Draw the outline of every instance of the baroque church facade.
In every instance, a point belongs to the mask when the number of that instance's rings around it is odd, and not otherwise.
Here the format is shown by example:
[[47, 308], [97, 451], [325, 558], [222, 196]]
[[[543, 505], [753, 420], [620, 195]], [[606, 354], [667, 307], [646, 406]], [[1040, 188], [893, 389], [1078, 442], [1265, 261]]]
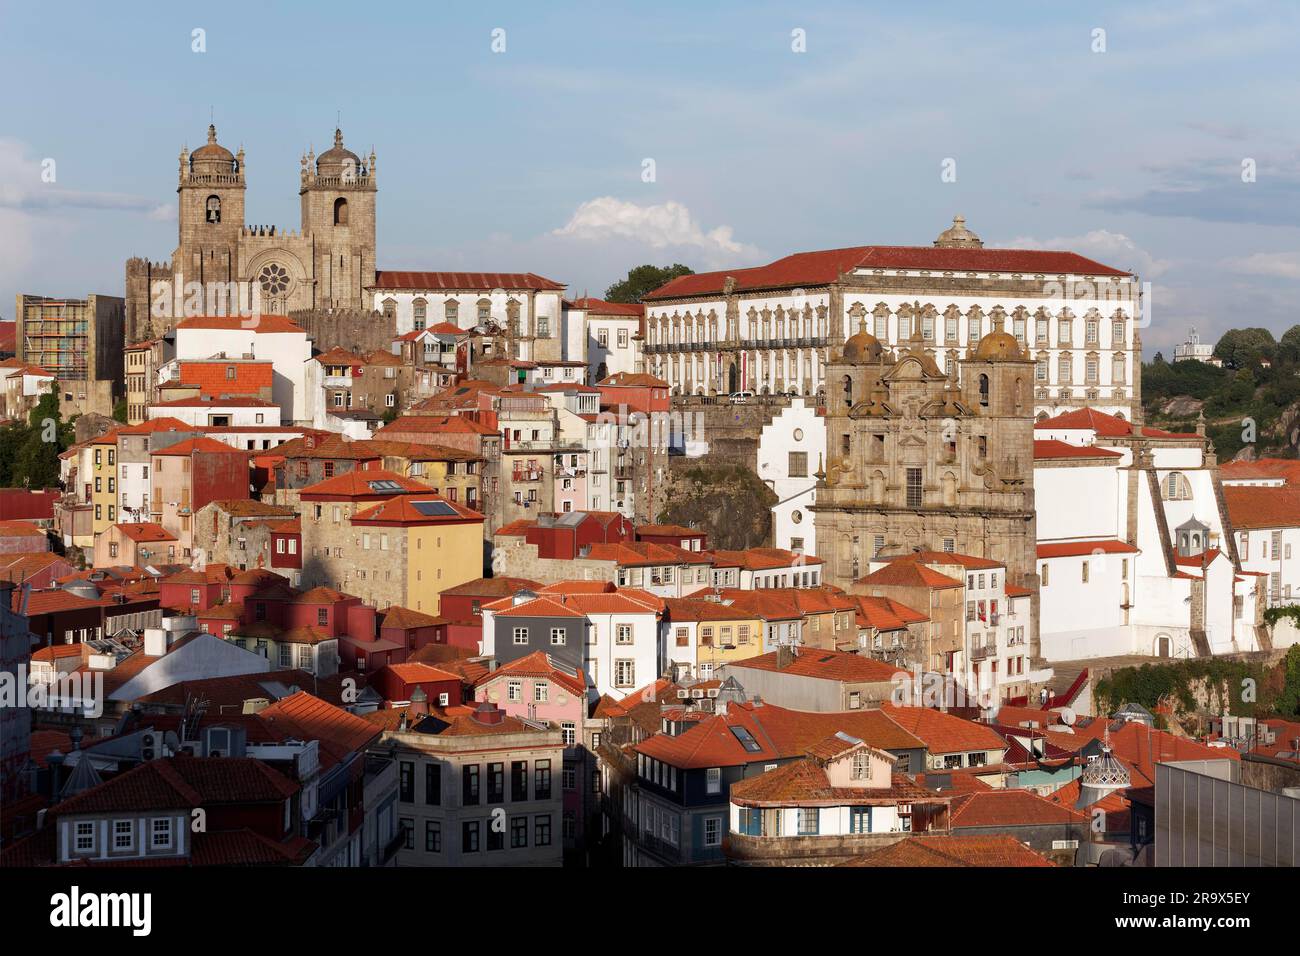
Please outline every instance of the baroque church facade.
[[1025, 356], [1015, 336], [998, 328], [981, 339], [968, 358], [942, 372], [918, 332], [897, 354], [883, 346], [863, 322], [841, 349], [833, 351], [826, 368], [826, 460], [819, 469], [814, 516], [817, 555], [824, 560], [824, 581], [845, 588], [869, 572], [869, 562], [877, 555], [946, 550], [1005, 562], [1010, 583], [1034, 586], [1036, 541], [1033, 481], [1034, 431], [1033, 360]]
[[340, 130], [335, 129], [333, 146], [318, 156], [310, 151], [301, 157], [299, 175], [301, 223], [297, 231], [247, 224], [245, 210], [247, 170], [243, 147], [235, 154], [218, 142], [215, 126], [209, 126], [206, 144], [180, 153], [177, 190], [179, 202], [178, 244], [169, 262], [157, 263], [134, 257], [126, 265], [126, 333], [129, 341], [144, 341], [166, 333], [188, 314], [248, 314], [256, 288], [258, 311], [268, 314], [342, 311], [352, 313], [369, 312], [376, 278], [376, 158], [373, 151], [364, 159], [346, 147]]

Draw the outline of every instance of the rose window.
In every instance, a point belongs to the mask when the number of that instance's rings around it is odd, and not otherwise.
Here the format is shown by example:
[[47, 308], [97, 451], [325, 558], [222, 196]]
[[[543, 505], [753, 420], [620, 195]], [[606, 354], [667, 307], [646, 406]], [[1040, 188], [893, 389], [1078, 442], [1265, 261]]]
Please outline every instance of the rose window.
[[278, 263], [268, 263], [259, 274], [259, 281], [264, 294], [271, 296], [280, 296], [290, 287], [291, 279], [286, 269]]

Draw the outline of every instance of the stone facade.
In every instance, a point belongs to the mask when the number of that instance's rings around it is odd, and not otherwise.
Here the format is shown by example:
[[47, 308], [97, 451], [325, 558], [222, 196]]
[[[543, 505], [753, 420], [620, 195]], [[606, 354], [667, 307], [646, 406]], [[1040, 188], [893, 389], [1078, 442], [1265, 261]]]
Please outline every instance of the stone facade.
[[[341, 131], [335, 130], [333, 147], [319, 156], [310, 151], [300, 159], [299, 185], [301, 229], [286, 232], [274, 226], [248, 226], [245, 217], [246, 166], [243, 149], [234, 155], [217, 142], [215, 127], [209, 126], [206, 145], [180, 154], [178, 179], [179, 213], [178, 245], [169, 265], [136, 258], [127, 261], [126, 340], [137, 341], [162, 336], [186, 315], [236, 314], [251, 307], [254, 284], [261, 313], [284, 314], [306, 310], [365, 310], [369, 303], [365, 290], [375, 284], [376, 161], [373, 152], [365, 160], [345, 148]], [[200, 283], [201, 299], [194, 299], [191, 283]]]
[[1034, 587], [1035, 525], [1033, 490], [1033, 362], [1025, 358], [1013, 336], [997, 331], [985, 337], [971, 358], [961, 362], [961, 381], [941, 373], [917, 334], [908, 349], [895, 359], [864, 326], [827, 364], [827, 460], [819, 468], [814, 511], [818, 554], [825, 562], [825, 582], [846, 588], [869, 571], [868, 563], [877, 553], [909, 553], [916, 550], [952, 551], [1004, 561], [1011, 583]]

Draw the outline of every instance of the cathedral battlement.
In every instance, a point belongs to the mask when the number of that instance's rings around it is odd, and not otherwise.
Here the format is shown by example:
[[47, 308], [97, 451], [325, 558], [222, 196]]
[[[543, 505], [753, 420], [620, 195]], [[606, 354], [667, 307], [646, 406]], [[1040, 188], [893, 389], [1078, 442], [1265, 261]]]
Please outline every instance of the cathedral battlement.
[[135, 274], [146, 274], [153, 272], [171, 271], [171, 264], [161, 261], [156, 262], [144, 257], [132, 257], [127, 260], [126, 266], [128, 275]]
[[247, 225], [241, 228], [240, 238], [302, 238], [302, 233], [298, 230], [283, 230], [274, 225]]

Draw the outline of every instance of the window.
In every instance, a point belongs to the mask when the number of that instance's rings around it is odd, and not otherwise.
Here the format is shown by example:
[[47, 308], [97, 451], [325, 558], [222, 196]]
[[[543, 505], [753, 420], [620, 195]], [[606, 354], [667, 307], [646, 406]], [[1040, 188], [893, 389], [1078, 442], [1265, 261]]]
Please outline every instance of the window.
[[550, 815], [541, 815], [534, 818], [534, 846], [545, 846], [551, 845], [551, 830], [552, 828]]
[[513, 643], [516, 645], [527, 645], [529, 642], [529, 631], [527, 627], [515, 627], [513, 630]]
[[480, 826], [478, 821], [463, 822], [462, 829], [462, 852], [467, 853], [475, 853], [480, 851]]
[[721, 769], [716, 767], [706, 769], [706, 794], [717, 794], [721, 792]]
[[550, 634], [550, 643], [554, 646], [561, 646], [567, 644], [567, 632], [565, 628], [552, 628]]
[[152, 820], [151, 835], [151, 846], [155, 848], [170, 848], [172, 844], [172, 820], [168, 818], [160, 818]]
[[517, 802], [528, 801], [528, 766], [527, 761], [511, 761], [511, 800]]
[[114, 821], [113, 830], [113, 849], [129, 849], [133, 846], [134, 838], [134, 825], [132, 821], [127, 820], [125, 821]]
[[1044, 563], [1041, 567], [1040, 580], [1042, 588], [1048, 586], [1049, 582], [1049, 566]]
[[789, 452], [789, 458], [788, 469], [789, 477], [807, 477], [808, 471], [808, 456], [806, 452]]
[[507, 700], [513, 702], [517, 702], [522, 701], [522, 682], [519, 680], [509, 680], [507, 683]]
[[818, 808], [798, 808], [798, 831], [799, 835], [818, 835], [819, 813]]
[[467, 765], [462, 768], [462, 804], [467, 806], [478, 805], [480, 796], [480, 768], [478, 764]]
[[442, 764], [435, 762], [430, 762], [425, 764], [425, 804], [433, 806], [441, 805], [442, 772]]
[[569, 747], [574, 746], [576, 742], [576, 727], [575, 722], [561, 722], [562, 738], [564, 746]]
[[545, 681], [536, 681], [534, 684], [534, 703], [544, 703], [548, 701], [549, 684]]
[[505, 799], [504, 763], [497, 762], [488, 764], [487, 781], [487, 804], [503, 803]]
[[[622, 645], [629, 645], [633, 643], [632, 626], [627, 624], [621, 624], [616, 626], [616, 643]], [[670, 582], [669, 578], [664, 579]]]
[[526, 848], [528, 844], [527, 837], [528, 825], [528, 818], [525, 816], [515, 816], [510, 819], [511, 849]]
[[704, 845], [708, 847], [716, 847], [721, 845], [722, 819], [719, 817], [707, 817], [704, 821]]
[[635, 661], [628, 659], [619, 659], [614, 661], [615, 669], [615, 686], [621, 688], [635, 686]]
[[426, 821], [425, 828], [425, 852], [440, 853], [442, 848], [441, 841], [441, 823], [438, 821]]
[[534, 800], [546, 800], [551, 798], [551, 762], [547, 760], [537, 760], [534, 765]]
[[1085, 559], [1081, 564], [1081, 579], [1082, 583], [1089, 583], [1090, 566], [1090, 562]]
[[909, 508], [921, 508], [923, 498], [922, 489], [922, 468], [907, 468], [906, 473], [906, 503]]
[[862, 750], [852, 755], [851, 779], [857, 781], [865, 781], [870, 779], [870, 755]]
[[77, 851], [93, 851], [95, 846], [95, 822], [78, 822], [75, 826], [75, 843]]

